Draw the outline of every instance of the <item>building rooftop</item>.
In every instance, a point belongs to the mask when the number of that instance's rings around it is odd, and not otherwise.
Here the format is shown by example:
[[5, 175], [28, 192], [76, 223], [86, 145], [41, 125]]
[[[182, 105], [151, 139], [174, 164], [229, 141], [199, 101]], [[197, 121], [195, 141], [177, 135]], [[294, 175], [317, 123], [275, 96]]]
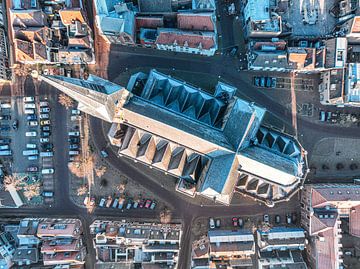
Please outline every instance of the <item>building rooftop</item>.
[[196, 31], [214, 31], [215, 29], [215, 17], [213, 13], [178, 13], [177, 16], [177, 25], [178, 29]]
[[165, 28], [158, 28], [158, 36], [156, 40], [156, 44], [163, 45], [171, 45], [176, 44], [179, 46], [193, 48], [199, 48], [207, 50], [212, 49], [217, 49], [216, 40], [216, 35], [211, 32], [204, 32], [200, 33], [194, 32], [183, 31], [175, 29]]
[[39, 261], [39, 255], [38, 250], [37, 248], [33, 248], [21, 247], [22, 248], [17, 248], [14, 253], [13, 256], [12, 260], [17, 263], [21, 265], [22, 263], [26, 263], [27, 261], [31, 264], [36, 263]]
[[82, 11], [82, 9], [78, 8], [74, 8], [72, 9], [63, 9], [59, 10], [59, 14], [62, 22], [64, 25], [69, 25], [76, 21], [80, 22], [81, 23], [85, 23], [85, 20]]
[[81, 223], [80, 220], [76, 219], [69, 219], [65, 220], [61, 219], [57, 220], [51, 219], [45, 219], [47, 220], [42, 220], [39, 224], [37, 228], [37, 233], [38, 237], [47, 237], [51, 236], [62, 237], [79, 237], [82, 231], [81, 227]]
[[170, 0], [138, 0], [138, 2], [139, 12], [144, 13], [161, 13], [172, 12], [172, 1]]

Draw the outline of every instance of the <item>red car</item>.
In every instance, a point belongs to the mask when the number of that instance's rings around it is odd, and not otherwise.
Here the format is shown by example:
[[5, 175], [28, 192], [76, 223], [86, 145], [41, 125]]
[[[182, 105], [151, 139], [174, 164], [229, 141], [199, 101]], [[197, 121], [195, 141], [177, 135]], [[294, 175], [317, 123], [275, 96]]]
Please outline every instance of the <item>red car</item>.
[[238, 218], [234, 217], [232, 219], [233, 226], [236, 227], [238, 226]]
[[145, 207], [145, 208], [149, 208], [151, 205], [152, 201], [150, 200], [146, 200]]
[[90, 201], [90, 205], [91, 207], [95, 206], [95, 202], [96, 202], [94, 197], [91, 197]]

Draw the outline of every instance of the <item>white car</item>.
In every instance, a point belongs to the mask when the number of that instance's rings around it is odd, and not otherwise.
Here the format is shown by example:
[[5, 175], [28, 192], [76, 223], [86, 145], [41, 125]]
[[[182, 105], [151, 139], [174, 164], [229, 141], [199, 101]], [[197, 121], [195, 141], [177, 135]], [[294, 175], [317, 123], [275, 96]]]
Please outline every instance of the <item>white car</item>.
[[25, 103], [24, 108], [27, 109], [35, 109], [36, 107], [35, 103]]
[[40, 143], [48, 143], [50, 141], [49, 138], [40, 138]]
[[35, 131], [31, 131], [33, 132], [26, 132], [25, 135], [27, 137], [36, 137], [37, 136], [37, 132]]
[[48, 105], [49, 105], [47, 101], [42, 101], [39, 103], [40, 107], [48, 107]]
[[33, 114], [35, 114], [35, 110], [33, 109], [25, 109], [24, 113], [28, 115]]
[[72, 132], [68, 132], [68, 135], [71, 136], [78, 136], [76, 137], [80, 136], [80, 132], [76, 131]]
[[35, 98], [33, 97], [24, 97], [23, 100], [25, 102], [34, 102], [35, 100]]
[[40, 114], [39, 118], [40, 116], [40, 119], [49, 119], [49, 114], [45, 114], [47, 113], [43, 114]]
[[40, 113], [49, 113], [50, 112], [50, 108], [48, 107], [43, 107], [41, 108], [40, 109]]
[[72, 115], [80, 115], [80, 111], [76, 109], [73, 109], [71, 112]]
[[213, 218], [209, 218], [209, 225], [210, 229], [214, 229], [215, 227], [215, 222]]
[[41, 174], [53, 174], [54, 173], [54, 169], [53, 168], [49, 168], [47, 169], [43, 169], [41, 170]]

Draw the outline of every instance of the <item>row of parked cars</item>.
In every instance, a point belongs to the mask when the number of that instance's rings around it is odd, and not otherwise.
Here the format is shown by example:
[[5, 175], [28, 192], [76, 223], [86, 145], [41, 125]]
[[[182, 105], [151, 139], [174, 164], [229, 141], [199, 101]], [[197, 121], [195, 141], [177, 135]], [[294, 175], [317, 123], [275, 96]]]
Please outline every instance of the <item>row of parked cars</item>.
[[[53, 157], [53, 145], [50, 141], [51, 132], [50, 109], [48, 101], [39, 101], [39, 114], [37, 114], [37, 111], [34, 97], [23, 97], [24, 107], [24, 112], [26, 115], [26, 123], [29, 129], [25, 132], [25, 136], [32, 140], [26, 144], [26, 148], [23, 152], [23, 156], [26, 156], [28, 160], [37, 160], [39, 155], [42, 157]], [[39, 151], [37, 143], [31, 138], [36, 138], [39, 137], [40, 151]], [[40, 128], [40, 138], [38, 132], [38, 131]]]
[[[152, 210], [156, 208], [157, 204], [155, 200], [147, 199], [142, 199], [136, 200], [129, 198], [130, 199], [121, 198], [117, 198], [113, 199], [110, 195], [108, 198], [104, 198], [104, 197], [99, 200], [98, 206], [104, 208], [104, 207], [108, 208], [121, 209], [126, 209], [128, 210], [134, 208], [132, 209], [143, 208], [150, 209]], [[89, 203], [92, 207], [96, 206], [96, 200], [94, 197], [90, 198], [90, 202], [88, 197], [86, 197], [84, 203], [86, 205]]]
[[[80, 154], [80, 144], [81, 140], [80, 137], [79, 126], [77, 125], [75, 125], [74, 130], [68, 132], [69, 152], [69, 162], [74, 161], [75, 157]], [[75, 121], [80, 119], [80, 111], [76, 109], [72, 109], [71, 112], [71, 121]]]
[[277, 81], [276, 77], [269, 77], [259, 76], [261, 77], [255, 76], [253, 81], [255, 86], [257, 87], [272, 88], [276, 88], [277, 82]]
[[[238, 217], [233, 217], [231, 222], [233, 227], [242, 229], [244, 225], [244, 221], [242, 218]], [[221, 219], [219, 219], [209, 218], [209, 228], [211, 229], [220, 228], [221, 226]], [[291, 225], [291, 224], [295, 224], [297, 220], [297, 217], [295, 213], [291, 214], [289, 213], [285, 215], [286, 224]], [[263, 222], [268, 225], [270, 224], [270, 217], [268, 214], [264, 214], [263, 217]], [[279, 225], [282, 221], [282, 220], [280, 215], [275, 215], [274, 219], [274, 223]]]
[[[9, 101], [2, 101], [0, 105], [1, 110], [0, 119], [0, 131], [1, 135], [0, 140], [0, 156], [3, 157], [8, 156], [12, 156], [12, 152], [10, 146], [12, 140], [11, 140], [9, 132], [11, 129], [10, 124], [11, 126], [11, 118], [12, 120], [11, 113], [11, 102]], [[16, 129], [18, 125], [16, 123]]]

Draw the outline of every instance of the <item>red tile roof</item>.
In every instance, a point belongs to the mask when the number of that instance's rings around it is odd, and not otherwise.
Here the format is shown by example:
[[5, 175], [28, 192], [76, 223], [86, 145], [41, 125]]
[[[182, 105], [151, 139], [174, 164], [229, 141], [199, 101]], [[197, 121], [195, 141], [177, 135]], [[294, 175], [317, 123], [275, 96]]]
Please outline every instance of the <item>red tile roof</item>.
[[360, 205], [357, 206], [351, 209], [350, 215], [350, 219], [349, 224], [350, 234], [354, 236], [360, 237]]
[[41, 252], [45, 253], [54, 252], [59, 252], [74, 251], [78, 251], [80, 246], [80, 240], [72, 240], [69, 244], [61, 243], [61, 240], [55, 240], [49, 240], [43, 241], [42, 247], [41, 248]]
[[353, 24], [352, 26], [351, 33], [360, 33], [360, 17], [355, 17], [353, 20]]
[[315, 248], [316, 254], [316, 268], [319, 269], [334, 269], [338, 268], [337, 265], [337, 253], [336, 249], [337, 247], [336, 245], [337, 241], [335, 237], [336, 229], [332, 228], [318, 235], [323, 239], [316, 239], [315, 245], [316, 249]]
[[136, 29], [139, 30], [141, 29], [139, 28], [147, 28], [156, 29], [164, 26], [163, 17], [136, 17]]
[[322, 188], [322, 187], [313, 188], [312, 195], [312, 207], [323, 207], [327, 204], [332, 202], [351, 201], [360, 201], [360, 189], [358, 188], [350, 188], [346, 186], [335, 186], [331, 187], [326, 187]]
[[215, 47], [215, 43], [214, 36], [210, 35], [199, 34], [180, 31], [176, 31], [160, 30], [158, 36], [156, 40], [156, 44], [169, 45], [173, 45], [175, 42], [178, 46], [187, 47], [185, 46], [192, 48], [197, 48], [201, 45], [202, 49], [208, 50]]
[[[332, 226], [327, 224], [330, 224], [325, 222], [324, 223], [323, 219], [320, 219], [316, 216], [314, 214], [311, 218], [310, 222], [311, 232], [310, 230], [311, 235], [316, 234], [322, 231], [329, 229]], [[334, 226], [333, 224], [332, 227]]]
[[31, 61], [34, 59], [33, 44], [30, 42], [16, 39], [15, 42], [16, 61]]
[[85, 21], [82, 11], [80, 8], [74, 8], [72, 9], [61, 9], [59, 12], [62, 22], [65, 25], [69, 25], [74, 21], [79, 21], [80, 23], [84, 23]]
[[178, 13], [177, 16], [178, 29], [189, 30], [210, 31], [214, 31], [215, 28], [214, 23], [212, 19], [212, 13], [201, 14], [191, 13]]

